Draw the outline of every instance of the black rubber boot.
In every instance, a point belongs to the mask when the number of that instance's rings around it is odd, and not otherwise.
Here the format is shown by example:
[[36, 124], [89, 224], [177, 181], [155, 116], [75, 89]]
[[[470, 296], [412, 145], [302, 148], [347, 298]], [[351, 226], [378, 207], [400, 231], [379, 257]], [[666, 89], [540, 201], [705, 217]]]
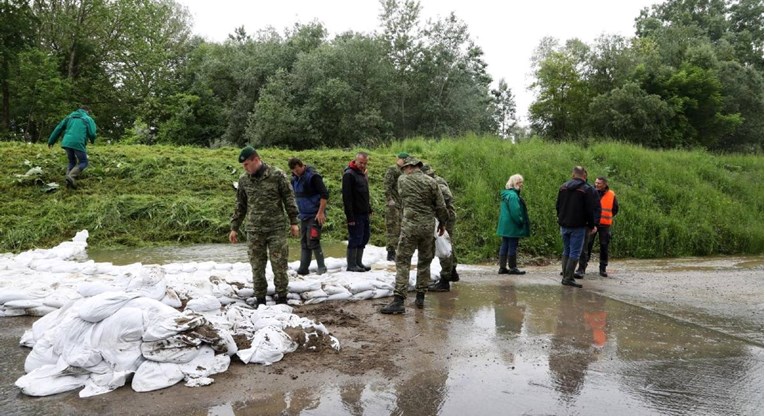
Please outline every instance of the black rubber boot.
[[298, 275], [309, 275], [309, 267], [311, 259], [311, 251], [303, 248], [301, 251], [301, 256], [299, 268], [297, 270]]
[[321, 247], [318, 248], [313, 250], [314, 257], [316, 258], [317, 264], [317, 273], [321, 275], [327, 273], [327, 269], [324, 260], [324, 256]]
[[287, 304], [287, 294], [277, 294], [273, 297], [275, 297], [275, 303], [278, 304]]
[[385, 314], [401, 314], [405, 313], [404, 298], [399, 296], [394, 296], [394, 300], [390, 303], [381, 309], [380, 308], [380, 313]]
[[561, 283], [564, 285], [580, 288], [582, 288], [581, 284], [576, 283], [574, 276], [574, 271], [576, 267], [578, 262], [578, 258], [566, 258], [566, 266], [564, 272], [563, 279]]
[[458, 282], [460, 279], [459, 275], [456, 268], [456, 264], [454, 265], [453, 265], [450, 277], [450, 281], [453, 282]]
[[266, 305], [266, 298], [264, 297], [260, 298], [256, 298], [255, 308], [257, 309], [259, 305]]
[[418, 292], [416, 295], [415, 304], [416, 308], [420, 309], [424, 309], [424, 305], [425, 293], [423, 292]]
[[367, 266], [362, 263], [363, 254], [364, 252], [364, 248], [358, 248], [356, 252], [356, 265], [361, 269], [363, 269], [359, 271], [365, 271], [363, 272], [370, 271], [372, 267]]
[[429, 290], [435, 292], [449, 292], [450, 290], [450, 285], [449, 281], [441, 277], [437, 282], [432, 285], [429, 286]]
[[599, 269], [599, 275], [603, 277], [608, 277], [608, 275], [606, 271], [606, 267], [605, 265], [601, 265]]
[[353, 272], [364, 272], [365, 270], [359, 267], [356, 263], [356, 256], [357, 248], [347, 248], [347, 266], [346, 270]]
[[574, 278], [580, 279], [584, 278], [586, 271], [587, 266], [587, 262], [582, 260], [581, 258], [580, 258], [578, 267], [574, 273]]
[[526, 273], [526, 272], [518, 269], [517, 266], [517, 257], [518, 256], [514, 255], [512, 256], [508, 256], [508, 262], [509, 274], [514, 275], [522, 275]]
[[509, 274], [509, 271], [506, 266], [507, 264], [507, 256], [505, 255], [500, 255], [499, 258], [499, 267], [498, 274]]
[[395, 262], [396, 258], [396, 255], [395, 250], [388, 250], [387, 253], [387, 261], [390, 261]]

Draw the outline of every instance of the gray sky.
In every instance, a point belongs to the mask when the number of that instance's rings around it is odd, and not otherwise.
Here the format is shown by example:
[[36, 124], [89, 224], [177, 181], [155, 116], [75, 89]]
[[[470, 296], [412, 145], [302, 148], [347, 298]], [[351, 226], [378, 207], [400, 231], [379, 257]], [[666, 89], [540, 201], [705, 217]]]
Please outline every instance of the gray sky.
[[[532, 81], [530, 59], [540, 40], [547, 35], [563, 41], [574, 37], [589, 43], [602, 34], [634, 35], [634, 21], [642, 8], [662, 2], [655, 0], [542, 0], [520, 1], [482, 0], [420, 0], [422, 21], [432, 18], [445, 17], [451, 12], [466, 23], [471, 37], [483, 49], [488, 71], [496, 82], [503, 77], [515, 95], [519, 119], [526, 125], [528, 107], [534, 98], [527, 88]], [[296, 23], [306, 23], [316, 20], [324, 24], [332, 35], [350, 30], [368, 33], [379, 31], [378, 18], [381, 9], [378, 0], [176, 0], [188, 7], [194, 21], [194, 32], [212, 41], [222, 42], [236, 27], [243, 26], [249, 34], [271, 25], [280, 32]]]

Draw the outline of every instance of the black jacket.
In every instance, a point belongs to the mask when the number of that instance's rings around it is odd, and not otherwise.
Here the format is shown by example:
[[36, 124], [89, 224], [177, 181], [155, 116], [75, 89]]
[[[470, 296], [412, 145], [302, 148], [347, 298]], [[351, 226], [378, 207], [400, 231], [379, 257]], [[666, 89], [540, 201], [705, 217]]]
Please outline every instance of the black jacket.
[[583, 179], [575, 178], [566, 182], [560, 187], [556, 203], [556, 210], [558, 218], [558, 224], [563, 227], [573, 228], [582, 227], [586, 227], [591, 228], [595, 226], [595, 209], [600, 209], [596, 191], [592, 192], [591, 188]]
[[370, 214], [372, 211], [370, 203], [370, 196], [367, 176], [363, 173], [349, 166], [345, 168], [342, 180], [342, 192], [344, 211], [348, 222], [354, 222], [356, 214]]

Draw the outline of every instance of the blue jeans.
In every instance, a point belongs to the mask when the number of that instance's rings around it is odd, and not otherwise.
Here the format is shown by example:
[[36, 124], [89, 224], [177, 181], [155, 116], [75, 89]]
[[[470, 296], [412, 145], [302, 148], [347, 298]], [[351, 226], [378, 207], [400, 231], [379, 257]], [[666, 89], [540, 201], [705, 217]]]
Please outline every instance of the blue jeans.
[[86, 152], [64, 147], [64, 149], [66, 152], [68, 160], [68, 164], [67, 173], [73, 169], [76, 164], [79, 168], [83, 172], [88, 165], [88, 160]]
[[517, 253], [517, 249], [519, 242], [519, 238], [515, 237], [501, 237], [502, 240], [499, 252], [499, 256], [515, 256]]
[[583, 227], [570, 228], [568, 227], [560, 227], [560, 231], [564, 246], [563, 251], [563, 257], [579, 259], [585, 240], [587, 228]]
[[355, 224], [353, 225], [348, 224], [348, 248], [364, 248], [369, 241], [371, 233], [370, 227], [369, 214], [355, 214]]

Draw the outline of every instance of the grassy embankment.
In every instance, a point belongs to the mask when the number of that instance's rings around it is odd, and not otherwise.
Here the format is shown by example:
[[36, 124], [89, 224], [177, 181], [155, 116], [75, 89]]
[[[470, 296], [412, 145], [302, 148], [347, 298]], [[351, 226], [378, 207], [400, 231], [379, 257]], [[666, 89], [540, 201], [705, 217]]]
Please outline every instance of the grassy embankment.
[[[571, 144], [552, 144], [534, 140], [515, 145], [497, 139], [472, 137], [459, 140], [408, 140], [370, 151], [370, 181], [373, 204], [378, 215], [373, 215], [373, 245], [384, 245], [382, 179], [396, 152], [405, 150], [429, 162], [450, 183], [458, 205], [456, 247], [461, 262], [474, 262], [495, 257], [499, 240], [494, 234], [498, 212], [498, 193], [512, 173], [521, 173], [525, 178], [524, 195], [532, 223], [532, 237], [521, 241], [520, 256], [557, 256], [561, 250], [554, 206], [558, 186], [569, 178], [572, 165], [585, 165], [593, 178], [607, 175], [622, 207], [615, 221], [612, 249], [615, 257], [662, 257], [723, 254], [761, 254], [763, 249], [763, 155], [715, 155], [701, 151], [656, 151], [618, 143], [599, 143], [586, 146]], [[49, 247], [71, 238], [80, 229], [90, 230], [89, 244], [102, 247], [226, 242], [229, 218], [235, 201], [232, 184], [243, 170], [236, 160], [238, 149], [204, 149], [184, 147], [107, 145], [99, 142], [88, 149], [91, 163], [76, 191], [64, 189], [63, 170], [67, 161], [61, 148], [17, 143], [0, 143], [0, 207], [0, 252], [20, 251], [38, 247]], [[341, 241], [346, 237], [340, 192], [341, 171], [357, 150], [317, 150], [298, 152], [276, 149], [261, 149], [264, 160], [285, 170], [288, 157], [297, 156], [323, 173], [330, 192], [330, 209], [325, 239]], [[40, 180], [21, 180], [13, 176], [38, 165], [43, 170]], [[41, 184], [55, 181], [62, 185], [59, 191], [44, 193]]]

